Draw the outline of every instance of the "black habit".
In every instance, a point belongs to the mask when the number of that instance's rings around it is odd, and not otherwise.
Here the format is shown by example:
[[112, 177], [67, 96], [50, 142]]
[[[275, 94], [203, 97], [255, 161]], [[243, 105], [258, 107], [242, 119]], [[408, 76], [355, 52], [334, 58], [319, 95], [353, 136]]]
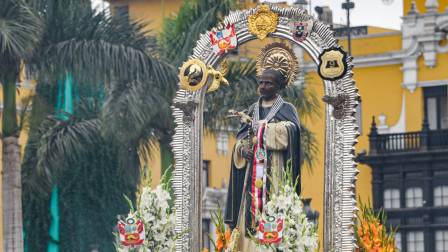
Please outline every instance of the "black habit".
[[[245, 227], [253, 233], [254, 230], [250, 229], [251, 212], [250, 211], [251, 198], [250, 191], [250, 184], [253, 166], [250, 164], [240, 169], [236, 168], [235, 164], [232, 157], [228, 192], [224, 220], [232, 229], [236, 227], [237, 223], [242, 199], [244, 183], [244, 178], [246, 173], [246, 169], [251, 169], [248, 173], [246, 188], [246, 196]], [[301, 152], [300, 145], [300, 126], [299, 121], [295, 107], [291, 103], [284, 102], [273, 118], [268, 122], [273, 122], [288, 121], [293, 123], [294, 127], [288, 127], [288, 148], [283, 152], [284, 168], [286, 168], [286, 164], [290, 159], [291, 164], [293, 179], [298, 181], [296, 192], [299, 196], [301, 190], [300, 175]], [[237, 135], [237, 141], [247, 137], [250, 126], [251, 125], [243, 124], [240, 129]], [[262, 108], [260, 105], [260, 119], [264, 119], [271, 108]], [[255, 112], [256, 102], [248, 109], [248, 115], [253, 118], [254, 110]], [[268, 157], [270, 157], [270, 151], [268, 150]], [[270, 167], [269, 162], [268, 158], [268, 167]], [[235, 152], [235, 147], [232, 151]]]

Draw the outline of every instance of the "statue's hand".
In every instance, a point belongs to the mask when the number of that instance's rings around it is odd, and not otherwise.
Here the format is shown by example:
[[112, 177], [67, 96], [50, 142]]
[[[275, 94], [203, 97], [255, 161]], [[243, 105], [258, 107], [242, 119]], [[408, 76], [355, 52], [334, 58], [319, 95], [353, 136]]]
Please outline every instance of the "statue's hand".
[[245, 147], [242, 147], [241, 152], [242, 156], [248, 161], [250, 161], [253, 157], [253, 150], [247, 147], [247, 146], [243, 146]]

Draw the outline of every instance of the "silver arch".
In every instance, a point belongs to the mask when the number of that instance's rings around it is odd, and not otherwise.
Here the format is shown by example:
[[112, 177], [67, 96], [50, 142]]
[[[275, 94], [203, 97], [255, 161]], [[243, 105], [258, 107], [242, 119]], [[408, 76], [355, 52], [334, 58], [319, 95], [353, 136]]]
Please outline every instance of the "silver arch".
[[[351, 56], [347, 58], [349, 70], [342, 79], [335, 81], [324, 81], [325, 95], [334, 96], [344, 95], [347, 99], [345, 104], [342, 118], [336, 119], [332, 114], [333, 109], [331, 105], [326, 104], [325, 151], [325, 178], [324, 251], [353, 251], [356, 246], [353, 231], [354, 219], [356, 212], [355, 182], [358, 171], [354, 159], [354, 147], [357, 142], [356, 138], [359, 136], [355, 115], [355, 109], [358, 104], [359, 96], [353, 77]], [[203, 127], [203, 110], [206, 90], [204, 88], [196, 92], [191, 93], [184, 90], [178, 90], [173, 104], [173, 110], [176, 126], [172, 144], [175, 161], [175, 167], [173, 177], [173, 187], [175, 196], [176, 224], [176, 232], [185, 234], [176, 242], [176, 251], [201, 251], [201, 198], [202, 137]], [[325, 49], [338, 46], [332, 32], [328, 26], [321, 22], [315, 20], [312, 31], [305, 41], [298, 43], [292, 38], [288, 22], [293, 21], [308, 20], [313, 18], [303, 9], [295, 7], [283, 8], [274, 5], [270, 5], [272, 11], [279, 15], [279, 20], [276, 31], [268, 36], [286, 39], [302, 47], [317, 64], [320, 53]], [[257, 8], [231, 12], [225, 19], [223, 23], [234, 23], [239, 45], [257, 38], [248, 31], [248, 16], [255, 13]], [[201, 59], [208, 65], [216, 66], [223, 56], [219, 56], [213, 53], [208, 32], [201, 35], [191, 57]], [[223, 24], [219, 24], [217, 28], [221, 28]]]

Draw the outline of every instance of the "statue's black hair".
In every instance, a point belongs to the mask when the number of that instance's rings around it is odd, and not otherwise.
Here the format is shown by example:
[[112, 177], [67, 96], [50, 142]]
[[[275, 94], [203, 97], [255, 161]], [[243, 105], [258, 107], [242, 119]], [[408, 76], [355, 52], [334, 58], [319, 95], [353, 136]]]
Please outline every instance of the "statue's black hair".
[[280, 89], [282, 89], [286, 87], [286, 79], [282, 73], [278, 70], [271, 68], [269, 68], [265, 70], [264, 69], [263, 74], [266, 73], [271, 74], [275, 77], [276, 83], [280, 85]]

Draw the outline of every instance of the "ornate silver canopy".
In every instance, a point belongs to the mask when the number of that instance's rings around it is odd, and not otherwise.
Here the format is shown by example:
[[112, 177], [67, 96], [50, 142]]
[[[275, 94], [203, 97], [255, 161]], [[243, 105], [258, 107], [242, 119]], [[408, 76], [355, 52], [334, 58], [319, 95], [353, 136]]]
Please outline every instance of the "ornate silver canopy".
[[[353, 231], [354, 219], [356, 211], [355, 182], [358, 171], [354, 159], [354, 146], [357, 142], [358, 132], [356, 121], [354, 116], [359, 97], [358, 91], [353, 80], [351, 56], [343, 59], [347, 62], [348, 69], [340, 79], [334, 81], [324, 80], [324, 88], [327, 101], [340, 101], [343, 96], [343, 100], [336, 105], [331, 102], [326, 103], [325, 152], [325, 170], [324, 251], [353, 251], [356, 245]], [[173, 113], [175, 120], [176, 126], [172, 144], [175, 160], [175, 168], [173, 178], [173, 187], [175, 196], [176, 226], [176, 233], [186, 232], [177, 242], [175, 251], [201, 251], [201, 198], [201, 183], [203, 115], [206, 87], [193, 92], [180, 89], [174, 100]], [[304, 22], [314, 19], [303, 9], [294, 7], [282, 8], [270, 4], [270, 9], [279, 16], [275, 31], [268, 34], [268, 36], [286, 39], [302, 47], [316, 63], [316, 69], [319, 61], [319, 55], [326, 49], [339, 47], [329, 27], [322, 22], [314, 20], [306, 38], [296, 39], [291, 31], [290, 25], [291, 21]], [[258, 38], [248, 30], [248, 18], [257, 12], [259, 7], [251, 9], [231, 12], [224, 20], [223, 24], [234, 24], [239, 45]], [[208, 32], [201, 35], [193, 54], [190, 58], [196, 58], [215, 68], [225, 55], [215, 53], [212, 49], [212, 43]], [[221, 29], [225, 25], [221, 24], [216, 28]]]

